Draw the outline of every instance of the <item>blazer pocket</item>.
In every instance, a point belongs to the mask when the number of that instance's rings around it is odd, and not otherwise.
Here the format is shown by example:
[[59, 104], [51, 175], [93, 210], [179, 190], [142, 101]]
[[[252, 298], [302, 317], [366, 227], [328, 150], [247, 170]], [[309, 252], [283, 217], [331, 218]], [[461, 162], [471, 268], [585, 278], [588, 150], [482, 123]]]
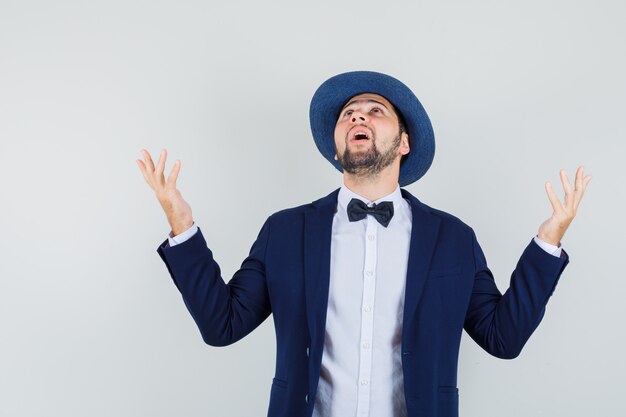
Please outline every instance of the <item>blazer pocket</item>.
[[288, 386], [288, 385], [287, 381], [280, 379], [276, 378], [273, 378], [272, 383], [273, 386], [275, 386], [283, 388], [287, 388]]
[[442, 416], [451, 417], [459, 417], [459, 412], [458, 389], [453, 386], [438, 386], [438, 415]]
[[289, 415], [289, 393], [287, 381], [282, 380], [277, 378], [273, 378], [271, 387], [268, 414], [270, 416], [279, 416], [283, 417]]
[[438, 388], [438, 392], [441, 394], [451, 394], [458, 395], [458, 388], [454, 386], [439, 386]]
[[441, 415], [450, 416], [459, 416], [459, 391], [457, 387], [443, 386], [438, 387], [438, 394], [439, 410], [441, 413]]

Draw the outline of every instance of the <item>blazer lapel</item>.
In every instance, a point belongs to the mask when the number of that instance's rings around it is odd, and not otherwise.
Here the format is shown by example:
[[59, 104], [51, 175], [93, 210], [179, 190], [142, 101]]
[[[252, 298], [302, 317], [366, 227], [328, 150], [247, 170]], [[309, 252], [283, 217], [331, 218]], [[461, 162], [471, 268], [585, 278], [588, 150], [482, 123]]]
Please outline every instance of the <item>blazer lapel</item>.
[[[412, 212], [412, 223], [406, 281], [405, 298], [403, 321], [408, 324], [413, 317], [420, 300], [437, 240], [440, 223], [440, 219], [429, 212], [428, 208], [406, 190], [402, 189], [402, 195], [409, 200]], [[403, 336], [403, 341], [408, 339]]]
[[304, 233], [304, 267], [305, 297], [308, 327], [311, 340], [311, 357], [320, 360], [323, 347], [329, 290], [330, 266], [330, 253], [332, 234], [332, 223], [337, 203], [338, 189], [327, 196], [312, 203], [311, 207], [305, 212]]

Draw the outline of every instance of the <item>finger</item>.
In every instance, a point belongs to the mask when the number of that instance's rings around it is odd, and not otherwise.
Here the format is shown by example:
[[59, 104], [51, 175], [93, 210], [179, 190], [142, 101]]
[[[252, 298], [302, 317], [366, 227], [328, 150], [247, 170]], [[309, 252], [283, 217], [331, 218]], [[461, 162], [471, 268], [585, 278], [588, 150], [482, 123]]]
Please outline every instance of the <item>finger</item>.
[[570, 182], [567, 176], [566, 171], [562, 169], [560, 173], [561, 180], [565, 194], [564, 201], [564, 205], [567, 207], [572, 206], [574, 199], [573, 193], [574, 191]]
[[166, 149], [163, 149], [160, 154], [157, 164], [155, 173], [159, 176], [163, 175], [166, 160], [167, 156], [167, 152]]
[[546, 182], [545, 187], [546, 192], [548, 196], [550, 202], [555, 213], [556, 212], [560, 212], [564, 209], [559, 199], [554, 192], [553, 188], [550, 182]]
[[582, 180], [582, 184], [580, 193], [577, 201], [576, 202], [575, 208], [576, 210], [581, 201], [588, 184], [591, 181], [592, 177], [591, 175], [586, 175]]
[[582, 166], [579, 166], [576, 172], [575, 183], [575, 188], [578, 189], [581, 185], [582, 187], [582, 179], [584, 175], [584, 166], [580, 165]]
[[154, 164], [152, 160], [151, 156], [147, 150], [143, 149], [142, 148], [141, 152], [143, 155], [144, 156], [145, 164], [149, 172], [154, 172]]
[[143, 175], [145, 176], [145, 173], [146, 169], [145, 165], [142, 160], [137, 159], [136, 162]]
[[177, 187], [176, 186], [176, 182], [180, 171], [181, 166], [181, 162], [180, 160], [176, 160], [173, 167], [171, 172], [167, 180], [167, 186], [173, 188]]
[[147, 169], [143, 161], [137, 159], [136, 162], [140, 169], [145, 180], [150, 186], [151, 188], [153, 187], [152, 184], [151, 180], [147, 172]]
[[584, 192], [582, 179], [584, 174], [584, 168], [581, 164], [581, 166], [579, 166], [576, 172], [575, 180], [574, 197], [574, 208], [577, 207], [582, 197], [583, 192]]

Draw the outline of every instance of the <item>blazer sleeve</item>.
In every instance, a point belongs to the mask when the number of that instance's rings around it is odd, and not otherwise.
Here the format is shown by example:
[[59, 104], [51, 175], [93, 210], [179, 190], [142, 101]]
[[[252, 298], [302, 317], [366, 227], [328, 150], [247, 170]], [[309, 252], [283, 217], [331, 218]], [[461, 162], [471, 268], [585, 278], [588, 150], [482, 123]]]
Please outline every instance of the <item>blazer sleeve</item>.
[[188, 240], [170, 248], [166, 240], [157, 249], [182, 297], [187, 308], [197, 325], [204, 341], [211, 346], [225, 346], [240, 340], [261, 324], [271, 314], [271, 308], [266, 280], [265, 259], [270, 230], [270, 218], [267, 219], [251, 248], [250, 252], [237, 271], [227, 284], [223, 280], [220, 269], [200, 230]]
[[488, 268], [485, 257], [472, 230], [472, 240], [475, 271], [472, 293], [464, 325], [465, 331], [488, 353], [503, 359], [511, 359], [518, 356], [526, 342], [542, 320], [548, 300], [553, 293], [561, 274], [569, 261], [568, 255], [563, 251], [560, 258], [547, 253], [532, 240], [525, 249], [511, 275], [509, 287], [503, 295], [498, 290], [491, 272]]

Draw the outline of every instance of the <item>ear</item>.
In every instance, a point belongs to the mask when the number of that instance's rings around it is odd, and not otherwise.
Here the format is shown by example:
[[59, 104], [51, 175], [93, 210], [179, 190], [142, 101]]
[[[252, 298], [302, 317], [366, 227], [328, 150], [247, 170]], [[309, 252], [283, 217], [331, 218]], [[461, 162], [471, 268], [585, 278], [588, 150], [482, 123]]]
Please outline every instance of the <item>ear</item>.
[[405, 155], [409, 153], [410, 151], [409, 141], [409, 137], [407, 133], [403, 132], [401, 136], [401, 142], [400, 146], [399, 151], [401, 155]]

